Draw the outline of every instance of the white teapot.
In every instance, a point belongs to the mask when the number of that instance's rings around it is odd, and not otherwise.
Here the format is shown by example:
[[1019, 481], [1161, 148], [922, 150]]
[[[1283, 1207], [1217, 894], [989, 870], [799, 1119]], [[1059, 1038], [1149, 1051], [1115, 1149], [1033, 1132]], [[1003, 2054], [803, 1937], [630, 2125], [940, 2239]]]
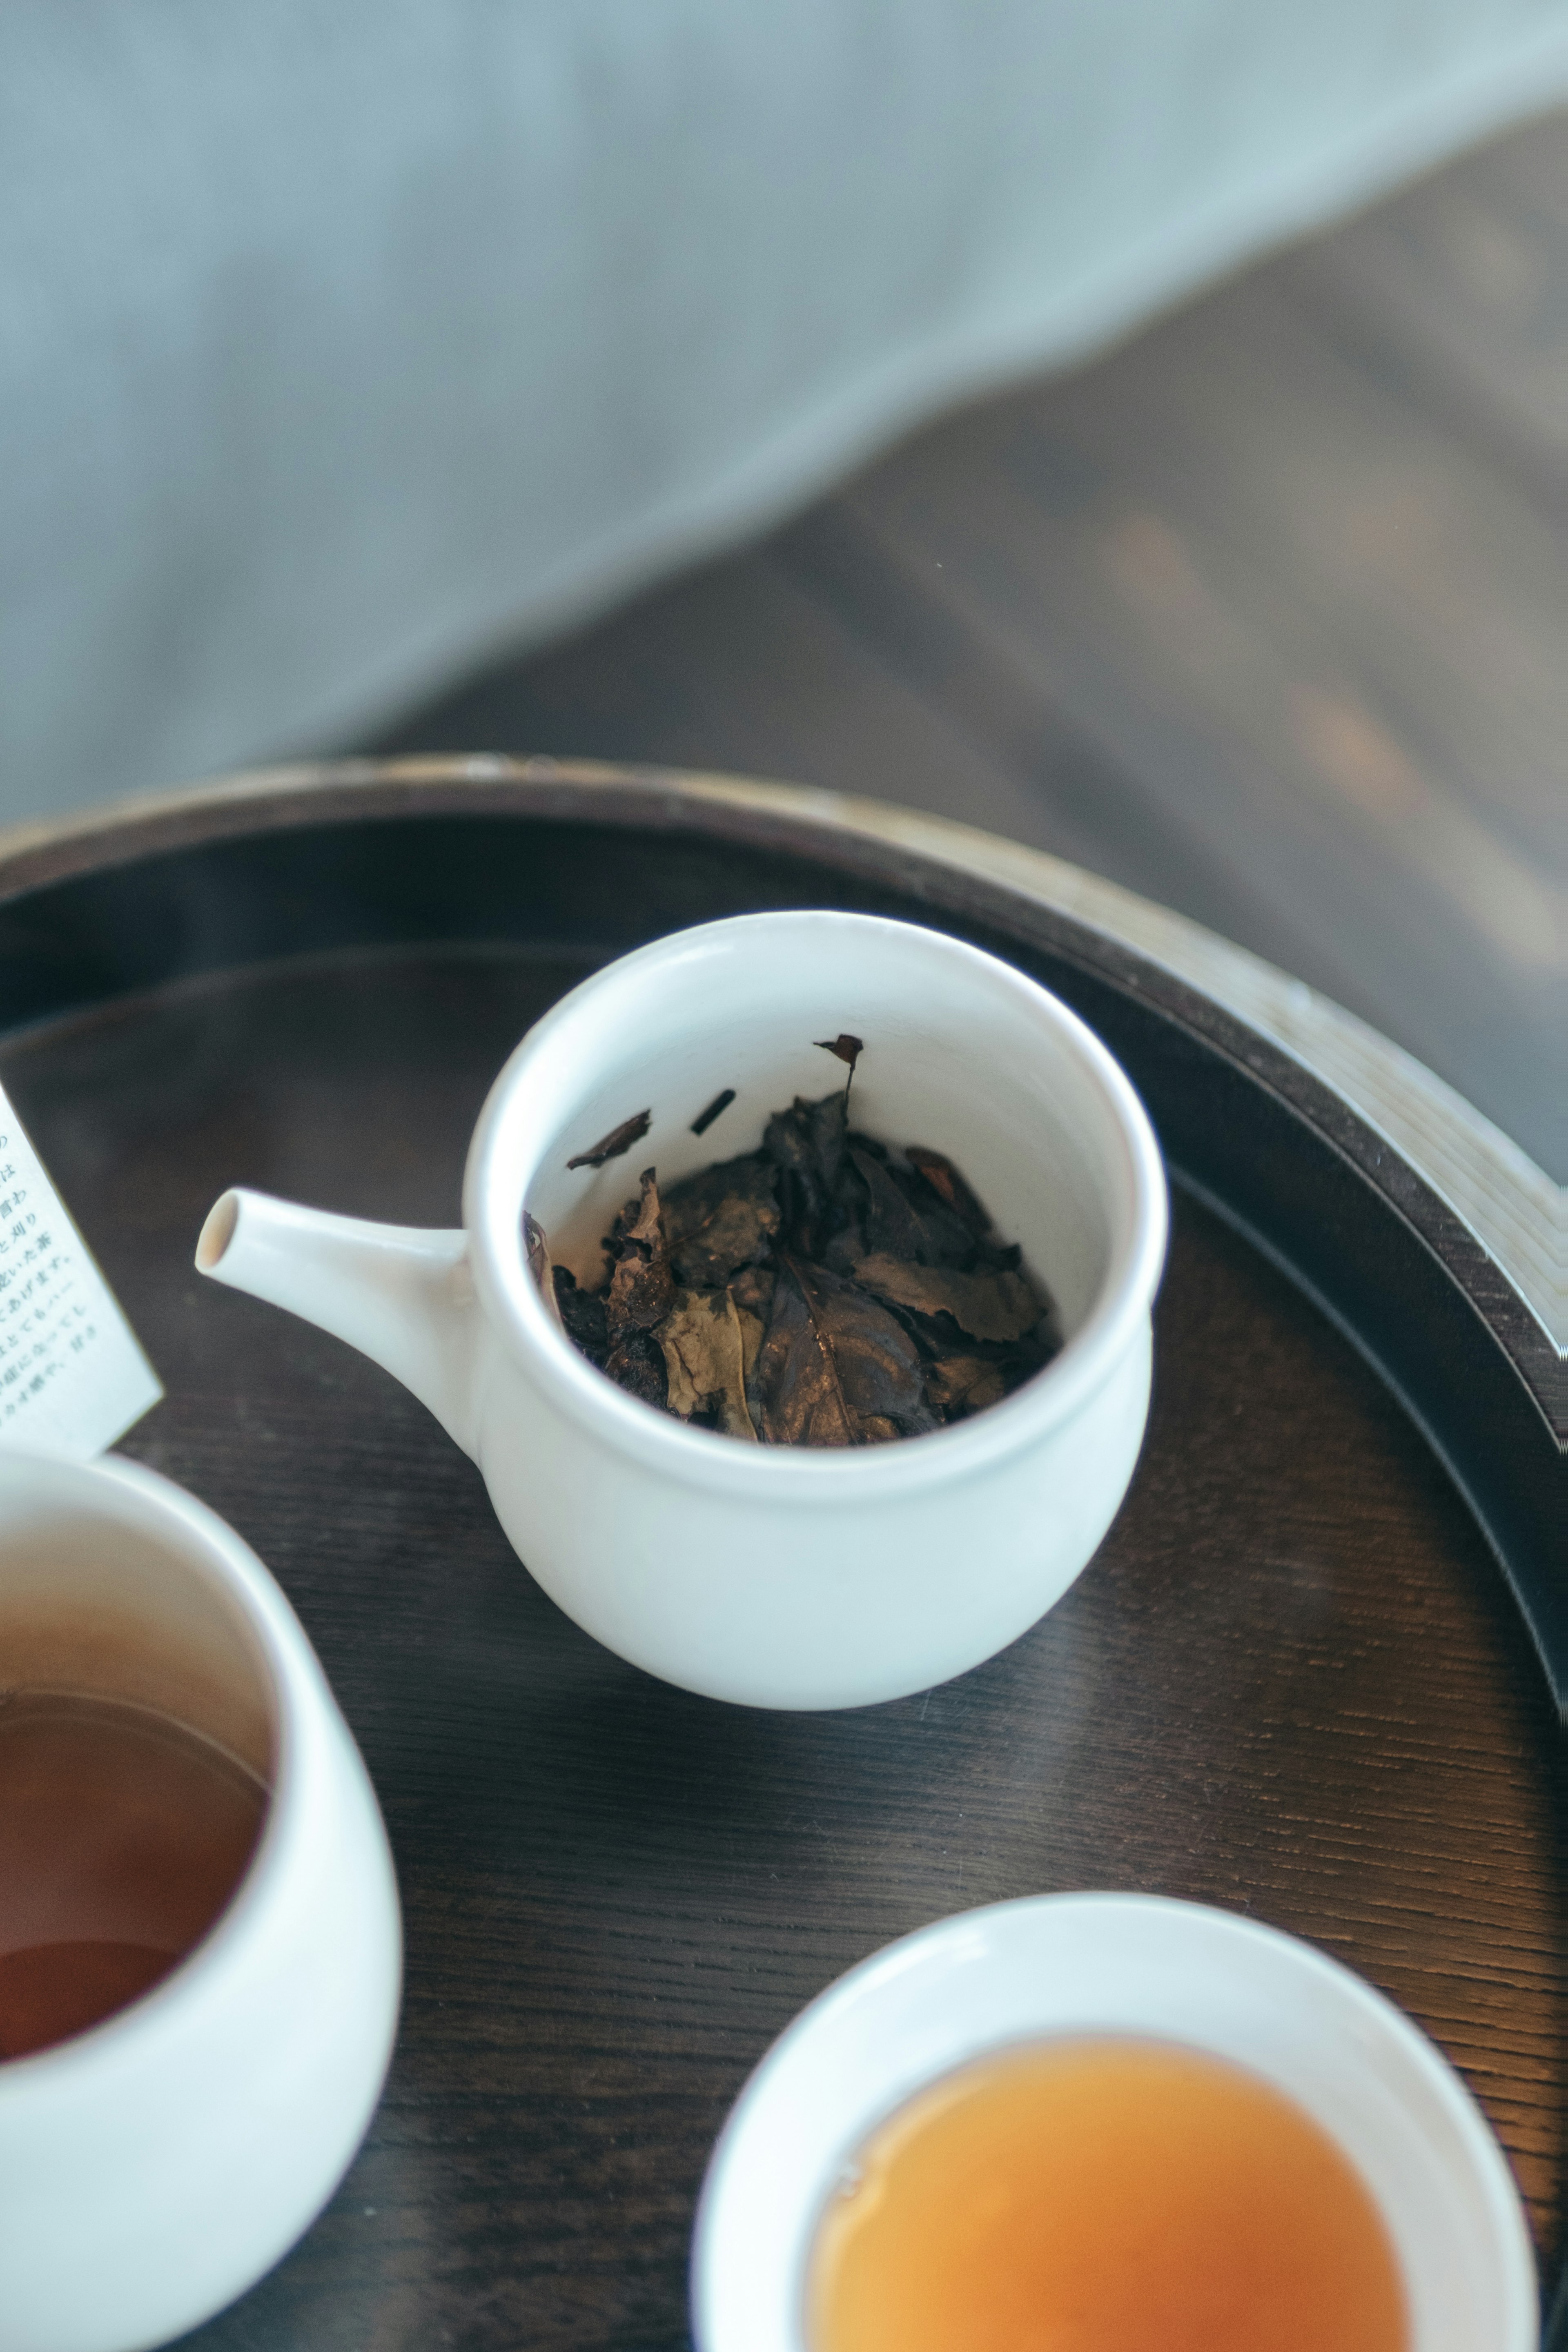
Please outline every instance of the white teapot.
[[[1160, 1155], [1146, 1117], [1121, 1069], [1073, 1013], [1018, 971], [943, 933], [855, 913], [808, 910], [740, 917], [667, 937], [606, 967], [567, 995], [525, 1035], [493, 1085], [467, 1157], [462, 1230], [424, 1231], [363, 1223], [234, 1189], [208, 1214], [195, 1256], [203, 1273], [291, 1310], [359, 1348], [408, 1385], [480, 1466], [504, 1531], [552, 1599], [607, 1647], [672, 1684], [722, 1699], [782, 1708], [838, 1707], [897, 1697], [945, 1679], [1001, 1650], [1053, 1605], [1091, 1557], [1126, 1492], [1147, 1419], [1152, 1306], [1163, 1259], [1168, 1212]], [[949, 1154], [1052, 1296], [1066, 1343], [1047, 1367], [1003, 1402], [932, 1434], [846, 1451], [745, 1444], [651, 1409], [611, 1382], [567, 1340], [530, 1269], [522, 1233], [524, 1206], [548, 1236], [550, 1258], [596, 1283], [602, 1237], [648, 1164], [662, 1185], [756, 1147], [773, 1109], [830, 1090], [837, 1070], [814, 1042], [848, 1031], [865, 1042], [852, 1087], [855, 1125], [898, 1146], [912, 1142]], [[647, 1139], [595, 1169], [567, 1165], [646, 1108]], [[699, 1138], [690, 1125], [722, 1088], [736, 1090], [721, 1123]]]

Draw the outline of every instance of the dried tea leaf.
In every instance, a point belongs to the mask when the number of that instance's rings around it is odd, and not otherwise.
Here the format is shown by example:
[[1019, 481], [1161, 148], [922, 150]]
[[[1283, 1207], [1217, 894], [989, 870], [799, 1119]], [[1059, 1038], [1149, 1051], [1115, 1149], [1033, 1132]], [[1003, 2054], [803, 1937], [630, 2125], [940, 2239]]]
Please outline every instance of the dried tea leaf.
[[1020, 1272], [1004, 1271], [966, 1274], [946, 1268], [915, 1265], [885, 1253], [867, 1256], [856, 1269], [855, 1281], [879, 1297], [918, 1314], [931, 1316], [946, 1312], [971, 1339], [1000, 1342], [1021, 1340], [1040, 1320], [1046, 1308], [1026, 1276]]
[[649, 1168], [640, 1176], [640, 1201], [627, 1202], [607, 1243], [615, 1260], [605, 1301], [608, 1333], [613, 1344], [629, 1330], [651, 1331], [668, 1314], [673, 1302], [674, 1287], [654, 1170]]
[[732, 1298], [727, 1291], [701, 1293], [683, 1290], [677, 1293], [675, 1307], [655, 1334], [663, 1350], [667, 1369], [668, 1410], [685, 1419], [699, 1411], [713, 1411], [723, 1433], [755, 1444], [758, 1437], [746, 1405], [743, 1333]]
[[710, 1288], [723, 1286], [742, 1268], [765, 1258], [780, 1228], [781, 1214], [776, 1197], [777, 1171], [761, 1154], [749, 1154], [707, 1170], [673, 1186], [664, 1199], [664, 1218], [675, 1276], [689, 1288]]
[[819, 1262], [825, 1264], [831, 1271], [851, 1278], [856, 1266], [869, 1251], [864, 1225], [858, 1222], [846, 1222], [833, 1234], [821, 1250]]
[[841, 1033], [834, 1039], [814, 1041], [816, 1046], [832, 1054], [847, 1065], [852, 1077], [859, 1056], [864, 1050], [863, 1040], [848, 1033]]
[[990, 1232], [992, 1220], [958, 1170], [945, 1155], [921, 1146], [906, 1145], [904, 1157], [939, 1196], [977, 1235]]
[[562, 1327], [574, 1345], [602, 1370], [609, 1347], [605, 1296], [581, 1290], [571, 1269], [558, 1265], [552, 1270], [552, 1290]]
[[893, 1166], [868, 1150], [858, 1138], [850, 1146], [850, 1159], [866, 1189], [867, 1205], [863, 1226], [867, 1255], [885, 1254], [931, 1265], [965, 1265], [973, 1254], [974, 1237], [964, 1223], [921, 1181], [918, 1188], [924, 1200], [911, 1200]]
[[[757, 1360], [767, 1328], [763, 1318], [737, 1304], [735, 1309], [738, 1325], [742, 1336], [743, 1381], [749, 1402], [752, 1391]], [[733, 1302], [735, 1295], [732, 1288], [729, 1294]]]
[[843, 1395], [833, 1358], [823, 1343], [793, 1267], [786, 1267], [776, 1283], [769, 1327], [757, 1361], [755, 1384], [762, 1415], [762, 1435], [771, 1444], [846, 1447], [860, 1442], [857, 1421]]
[[[548, 1269], [548, 1240], [530, 1217], [523, 1231], [530, 1261], [574, 1343], [629, 1393], [690, 1422], [751, 1442], [837, 1447], [892, 1442], [984, 1410], [1032, 1377], [1057, 1349], [1047, 1303], [1023, 1270], [1021, 1250], [996, 1239], [984, 1209], [947, 1157], [915, 1145], [902, 1157], [847, 1125], [847, 1081], [842, 1093], [794, 1104], [770, 1119], [762, 1150], [709, 1168], [674, 1186], [661, 1204], [652, 1168], [605, 1237], [606, 1284], [597, 1294], [580, 1290], [568, 1268]], [[572, 1163], [595, 1166], [647, 1131], [645, 1113]], [[847, 1034], [819, 1044], [854, 1069], [862, 1044]], [[693, 1125], [701, 1133], [735, 1097], [725, 1089]]]
[[658, 1409], [664, 1409], [667, 1400], [667, 1370], [662, 1350], [650, 1332], [629, 1328], [610, 1349], [603, 1367], [606, 1376], [630, 1394]]
[[770, 1267], [754, 1265], [742, 1268], [733, 1278], [729, 1286], [739, 1310], [760, 1319], [764, 1328], [770, 1317], [776, 1275]]
[[523, 1218], [523, 1237], [525, 1255], [531, 1275], [540, 1290], [548, 1312], [559, 1329], [565, 1330], [550, 1263], [548, 1239], [543, 1230], [531, 1214], [525, 1211]]
[[599, 1169], [609, 1160], [621, 1156], [648, 1133], [651, 1124], [651, 1110], [645, 1109], [612, 1130], [587, 1150], [570, 1159], [566, 1164], [569, 1171], [582, 1168]]
[[1007, 1391], [1007, 1383], [1001, 1370], [995, 1364], [975, 1356], [954, 1356], [937, 1360], [926, 1367], [926, 1392], [932, 1405], [954, 1418], [973, 1413], [1001, 1401]]
[[700, 1138], [737, 1097], [733, 1087], [723, 1089], [713, 1098], [695, 1120], [691, 1121], [689, 1132]]
[[762, 1439], [763, 1416], [758, 1370], [762, 1349], [766, 1337], [767, 1322], [737, 1306], [737, 1314], [742, 1338], [744, 1388], [748, 1410], [753, 1424]]
[[841, 1394], [856, 1416], [889, 1416], [910, 1434], [936, 1425], [924, 1399], [922, 1365], [917, 1347], [904, 1326], [855, 1285], [820, 1265], [793, 1259], [787, 1263], [800, 1286], [820, 1338], [834, 1360]]
[[889, 1420], [909, 1435], [937, 1425], [924, 1400], [920, 1358], [908, 1331], [863, 1292], [826, 1270], [792, 1256], [786, 1259], [776, 1286], [772, 1319], [757, 1362], [756, 1385], [763, 1415], [763, 1433], [768, 1442], [842, 1446], [864, 1441], [863, 1419]]
[[837, 1093], [815, 1103], [797, 1097], [790, 1109], [773, 1114], [764, 1132], [763, 1152], [779, 1171], [778, 1197], [784, 1214], [784, 1231], [792, 1248], [810, 1250], [837, 1188], [843, 1166], [847, 1126], [844, 1096]]

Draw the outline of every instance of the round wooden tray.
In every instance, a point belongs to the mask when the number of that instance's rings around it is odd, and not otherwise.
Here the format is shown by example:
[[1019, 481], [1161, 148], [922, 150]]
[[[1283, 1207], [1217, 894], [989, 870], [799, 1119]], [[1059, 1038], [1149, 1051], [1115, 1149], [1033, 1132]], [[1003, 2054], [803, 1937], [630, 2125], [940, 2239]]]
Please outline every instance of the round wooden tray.
[[[1447, 2050], [1484, 2105], [1516, 2168], [1545, 2260], [1554, 2253], [1563, 2167], [1563, 1986], [1557, 1703], [1565, 1664], [1561, 1359], [1486, 1230], [1334, 1086], [1128, 937], [1110, 899], [1076, 917], [1038, 883], [1047, 865], [936, 826], [716, 782], [485, 761], [362, 766], [258, 778], [0, 844], [1, 1075], [168, 1388], [125, 1445], [227, 1515], [279, 1575], [317, 1645], [374, 1777], [398, 1861], [408, 1934], [405, 2024], [388, 2089], [364, 2148], [329, 2211], [276, 2273], [189, 2342], [255, 2352], [684, 2347], [687, 2239], [708, 2147], [747, 2071], [805, 2000], [884, 1940], [966, 1905], [1064, 1887], [1153, 1890], [1241, 1909], [1312, 1939], [1394, 1997]], [[1072, 1002], [1121, 1056], [1156, 1119], [1175, 1185], [1174, 1240], [1159, 1308], [1154, 1415], [1132, 1494], [1094, 1564], [1047, 1620], [986, 1667], [913, 1700], [833, 1716], [778, 1716], [721, 1706], [663, 1687], [597, 1648], [531, 1584], [495, 1525], [476, 1471], [404, 1391], [330, 1339], [195, 1276], [190, 1256], [205, 1207], [234, 1181], [373, 1218], [454, 1224], [468, 1129], [494, 1071], [527, 1024], [591, 966], [661, 930], [748, 908], [813, 903], [868, 908], [941, 926], [1004, 954]]]

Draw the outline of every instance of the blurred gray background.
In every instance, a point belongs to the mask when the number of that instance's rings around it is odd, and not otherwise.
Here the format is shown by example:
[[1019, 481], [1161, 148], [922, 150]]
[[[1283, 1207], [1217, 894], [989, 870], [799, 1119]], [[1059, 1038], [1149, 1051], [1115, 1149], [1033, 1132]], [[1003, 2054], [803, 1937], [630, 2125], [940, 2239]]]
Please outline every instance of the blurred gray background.
[[641, 0], [343, 0], [343, 5], [16, 0], [0, 30], [0, 821], [40, 817], [257, 760], [376, 747], [544, 751], [755, 772], [908, 802], [1051, 849], [1180, 908], [1317, 984], [1415, 1052], [1568, 1181], [1568, 0], [805, 0], [788, 11]]

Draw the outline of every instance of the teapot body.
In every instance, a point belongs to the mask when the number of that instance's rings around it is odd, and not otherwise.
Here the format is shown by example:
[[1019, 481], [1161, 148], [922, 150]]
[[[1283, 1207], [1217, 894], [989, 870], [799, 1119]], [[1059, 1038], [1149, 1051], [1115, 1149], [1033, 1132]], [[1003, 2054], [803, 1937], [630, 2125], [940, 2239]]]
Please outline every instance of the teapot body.
[[[742, 917], [659, 940], [594, 974], [534, 1024], [491, 1087], [467, 1155], [463, 1227], [437, 1233], [374, 1225], [235, 1191], [214, 1206], [197, 1248], [201, 1270], [305, 1316], [367, 1352], [406, 1383], [480, 1465], [501, 1525], [527, 1567], [564, 1612], [615, 1652], [679, 1687], [744, 1704], [795, 1709], [892, 1699], [963, 1672], [1016, 1639], [1060, 1597], [1094, 1553], [1127, 1488], [1143, 1433], [1150, 1393], [1151, 1309], [1164, 1255], [1167, 1201], [1157, 1144], [1125, 1075], [1077, 1016], [1025, 974], [948, 935], [868, 916], [814, 911]], [[855, 1123], [896, 1148], [913, 1141], [950, 1156], [1051, 1297], [1062, 1349], [1002, 1402], [931, 1433], [846, 1450], [747, 1444], [651, 1409], [608, 1381], [568, 1340], [524, 1250], [524, 1213], [552, 1262], [592, 1288], [604, 1277], [603, 1241], [647, 1161], [664, 1188], [711, 1162], [758, 1151], [774, 1110], [841, 1084], [817, 1042], [847, 1031], [862, 1043], [853, 1078]], [[725, 1126], [709, 1133], [717, 1087]]]
[[[711, 1461], [661, 1461], [609, 1444], [563, 1406], [558, 1388], [517, 1365], [490, 1334], [479, 1398], [476, 1452], [498, 1519], [528, 1570], [563, 1612], [612, 1651], [675, 1685], [727, 1701], [789, 1710], [842, 1707], [895, 1699], [959, 1675], [1012, 1643], [1055, 1604], [1092, 1557], [1124, 1496], [1140, 1449], [1149, 1402], [1152, 1346], [1148, 1318], [1072, 1419], [999, 1463], [957, 1462], [951, 1475], [858, 1498], [804, 1481], [758, 1496], [732, 1478], [705, 1478]], [[721, 1450], [754, 1467], [754, 1450], [715, 1435], [700, 1441], [704, 1455]], [[890, 1456], [941, 1439], [879, 1450]]]

